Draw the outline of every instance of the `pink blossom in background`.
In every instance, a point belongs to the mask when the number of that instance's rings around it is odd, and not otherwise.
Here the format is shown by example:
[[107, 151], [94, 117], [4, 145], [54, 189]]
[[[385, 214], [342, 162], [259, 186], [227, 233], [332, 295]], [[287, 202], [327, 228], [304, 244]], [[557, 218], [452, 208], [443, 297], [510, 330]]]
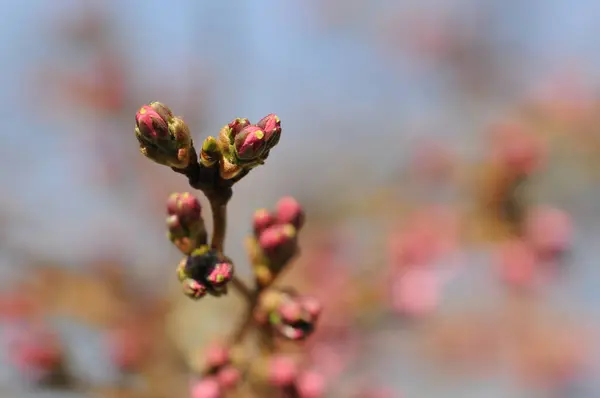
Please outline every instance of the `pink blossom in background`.
[[303, 371], [298, 377], [296, 381], [296, 385], [300, 398], [320, 398], [325, 396], [326, 386], [326, 381], [324, 376], [320, 373], [313, 371]]
[[530, 210], [526, 220], [525, 233], [526, 238], [540, 255], [545, 258], [548, 257], [552, 258], [563, 253], [569, 249], [571, 245], [573, 230], [572, 222], [569, 215], [565, 212], [559, 209], [548, 206], [538, 206]]
[[222, 398], [223, 396], [220, 386], [216, 379], [212, 378], [205, 378], [198, 381], [193, 384], [191, 390], [191, 398]]
[[515, 174], [524, 175], [529, 175], [543, 166], [546, 159], [546, 153], [547, 149], [544, 142], [540, 138], [530, 131], [524, 126], [515, 122], [505, 122], [495, 126], [492, 130], [491, 135], [491, 158], [494, 163], [508, 169]]
[[35, 381], [39, 381], [51, 374], [61, 365], [63, 357], [62, 352], [56, 335], [50, 331], [40, 327], [35, 327], [28, 325], [22, 325], [9, 329], [5, 335], [5, 344], [7, 344], [7, 353], [12, 364], [25, 376]]
[[391, 289], [391, 306], [397, 313], [412, 317], [420, 317], [428, 315], [434, 312], [438, 307], [440, 300], [440, 281], [436, 271], [428, 268], [411, 268], [402, 272], [398, 272], [393, 277]]

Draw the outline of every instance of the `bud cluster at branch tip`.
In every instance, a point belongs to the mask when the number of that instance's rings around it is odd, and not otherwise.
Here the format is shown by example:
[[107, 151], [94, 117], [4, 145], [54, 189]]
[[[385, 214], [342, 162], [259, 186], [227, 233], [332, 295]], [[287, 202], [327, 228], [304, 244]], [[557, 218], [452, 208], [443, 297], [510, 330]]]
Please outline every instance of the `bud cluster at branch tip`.
[[272, 213], [265, 209], [260, 209], [255, 212], [253, 219], [253, 235], [247, 239], [247, 248], [257, 281], [263, 287], [269, 285], [298, 252], [298, 233], [304, 224], [305, 213], [299, 203], [293, 197], [284, 197], [278, 201], [275, 212]]
[[183, 193], [174, 193], [170, 195], [167, 201], [167, 217], [166, 222], [168, 229], [168, 236], [171, 242], [182, 252], [189, 255], [195, 249], [207, 243], [207, 235], [205, 226], [201, 212], [201, 206], [197, 198], [187, 192]]
[[259, 300], [259, 304], [254, 315], [256, 321], [260, 324], [269, 324], [278, 334], [287, 339], [292, 340], [302, 340], [306, 338], [314, 331], [315, 325], [322, 311], [322, 306], [320, 302], [313, 297], [301, 296], [292, 291], [280, 289], [271, 289], [262, 293]]
[[193, 145], [189, 129], [187, 125], [180, 117], [174, 116], [171, 110], [165, 105], [158, 102], [151, 102], [150, 104], [142, 106], [136, 114], [136, 121], [135, 134], [140, 146], [140, 152], [145, 156], [157, 163], [171, 167], [183, 169], [188, 166]]
[[227, 284], [233, 279], [234, 273], [234, 266], [231, 260], [214, 250], [210, 249], [208, 245], [203, 246], [194, 250], [190, 255], [182, 259], [177, 268], [177, 276], [182, 285], [184, 294], [193, 299], [199, 299], [205, 296], [207, 293], [217, 297], [227, 293]]

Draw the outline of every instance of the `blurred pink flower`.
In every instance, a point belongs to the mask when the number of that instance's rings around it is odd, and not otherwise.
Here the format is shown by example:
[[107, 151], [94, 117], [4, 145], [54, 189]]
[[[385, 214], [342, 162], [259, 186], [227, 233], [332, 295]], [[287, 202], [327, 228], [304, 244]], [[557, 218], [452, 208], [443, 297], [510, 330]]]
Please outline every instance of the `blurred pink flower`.
[[63, 353], [57, 336], [51, 331], [41, 327], [36, 327], [28, 325], [23, 325], [9, 330], [5, 335], [6, 343], [9, 345], [7, 350], [11, 363], [25, 376], [36, 382], [41, 380], [50, 375], [61, 366], [63, 358]]
[[393, 276], [392, 284], [391, 301], [392, 308], [399, 314], [415, 317], [419, 317], [429, 315], [437, 309], [440, 299], [440, 281], [436, 271], [428, 268], [410, 268]]
[[219, 384], [216, 379], [212, 378], [204, 378], [195, 383], [192, 387], [191, 392], [191, 398], [221, 398], [223, 395]]
[[298, 368], [295, 362], [291, 358], [284, 356], [274, 356], [269, 360], [268, 379], [271, 384], [278, 387], [284, 387], [293, 384], [298, 375]]
[[571, 220], [567, 213], [559, 209], [547, 206], [539, 206], [530, 210], [526, 220], [526, 238], [540, 255], [544, 258], [552, 258], [563, 253], [569, 249], [572, 240], [573, 228]]
[[315, 371], [303, 371], [298, 377], [296, 381], [296, 386], [300, 396], [300, 398], [320, 398], [325, 396], [326, 386], [326, 382], [325, 377], [321, 374]]
[[491, 133], [491, 158], [494, 163], [509, 170], [514, 173], [520, 175], [528, 175], [536, 171], [543, 166], [546, 159], [546, 146], [544, 141], [525, 126], [516, 122], [504, 122], [493, 127]]

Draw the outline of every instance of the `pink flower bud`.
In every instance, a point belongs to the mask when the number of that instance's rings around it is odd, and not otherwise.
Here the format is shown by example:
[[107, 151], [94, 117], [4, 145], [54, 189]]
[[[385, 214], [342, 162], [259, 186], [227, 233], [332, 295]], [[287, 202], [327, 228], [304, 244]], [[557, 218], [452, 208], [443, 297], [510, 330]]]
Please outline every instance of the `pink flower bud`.
[[279, 309], [279, 312], [285, 322], [296, 322], [300, 320], [302, 316], [303, 309], [300, 303], [294, 300], [290, 300], [282, 304]]
[[297, 389], [299, 393], [300, 398], [320, 398], [325, 396], [326, 386], [325, 379], [323, 375], [314, 371], [308, 371], [300, 374], [297, 379], [296, 384]]
[[185, 221], [195, 221], [201, 219], [201, 205], [198, 199], [189, 192], [185, 192], [181, 193], [174, 193], [170, 195], [167, 201], [167, 215], [176, 215], [181, 219]]
[[294, 226], [296, 230], [300, 230], [303, 226], [305, 217], [304, 212], [301, 206], [294, 198], [290, 197], [285, 197], [280, 199], [276, 206], [277, 210], [276, 211], [277, 223], [282, 224], [290, 224]]
[[274, 147], [279, 141], [281, 133], [281, 126], [280, 119], [274, 114], [269, 114], [255, 124], [265, 132], [265, 140], [267, 143], [269, 149]]
[[237, 386], [240, 381], [241, 377], [240, 371], [232, 366], [228, 366], [219, 371], [217, 375], [218, 381], [222, 388], [228, 390], [233, 388]]
[[392, 307], [401, 314], [415, 317], [428, 315], [437, 309], [439, 301], [439, 279], [432, 269], [425, 268], [410, 268], [400, 273], [394, 278], [392, 289]]
[[191, 398], [220, 398], [223, 396], [220, 385], [216, 379], [212, 378], [204, 378], [196, 383], [192, 387], [191, 394]]
[[277, 387], [284, 387], [292, 385], [295, 381], [298, 374], [298, 370], [296, 365], [292, 359], [284, 356], [275, 356], [269, 360], [268, 379], [271, 384]]
[[262, 249], [268, 252], [273, 251], [295, 240], [296, 236], [296, 229], [290, 224], [283, 224], [285, 225], [278, 224], [265, 229], [259, 238], [259, 243]]
[[284, 337], [291, 340], [301, 340], [306, 338], [311, 335], [314, 330], [320, 311], [320, 305], [315, 298], [301, 297], [282, 292], [282, 300], [278, 306], [270, 313], [269, 320], [275, 329]]
[[136, 114], [136, 125], [142, 138], [149, 142], [155, 142], [160, 139], [166, 139], [169, 137], [169, 133], [167, 121], [162, 118], [150, 105], [143, 105]]
[[524, 126], [517, 123], [504, 123], [495, 127], [492, 133], [492, 157], [495, 162], [500, 165], [519, 175], [528, 175], [536, 171], [540, 168], [544, 160], [546, 149], [544, 143]]
[[225, 285], [232, 280], [233, 276], [233, 265], [225, 262], [216, 264], [212, 270], [207, 277], [207, 281], [212, 285], [216, 287]]
[[154, 102], [149, 105], [145, 105], [136, 113], [136, 122], [135, 133], [140, 145], [140, 150], [143, 155], [160, 164], [178, 168], [184, 168], [189, 164], [192, 142], [188, 126], [183, 120], [177, 117], [173, 117], [169, 108], [162, 104]]
[[230, 360], [230, 354], [229, 349], [221, 345], [212, 345], [208, 350], [206, 354], [206, 365], [210, 368], [219, 368], [227, 364]]
[[245, 128], [251, 125], [247, 118], [237, 118], [231, 122], [227, 125], [229, 131], [229, 135], [230, 143], [234, 143], [236, 136]]
[[319, 317], [322, 311], [323, 306], [322, 305], [317, 299], [310, 297], [306, 297], [302, 298], [302, 306], [310, 315], [312, 317], [315, 319]]
[[187, 278], [182, 282], [182, 286], [184, 294], [189, 297], [193, 299], [197, 299], [201, 298], [205, 296], [207, 292], [207, 287], [199, 282], [191, 278]]
[[526, 238], [540, 255], [553, 257], [561, 254], [569, 248], [572, 238], [572, 224], [569, 215], [561, 210], [546, 206], [541, 206], [531, 211], [526, 220]]
[[235, 153], [237, 160], [246, 161], [253, 161], [259, 159], [265, 150], [266, 148], [265, 134], [259, 127], [253, 126], [247, 126], [235, 136], [234, 145]]
[[267, 228], [271, 226], [275, 223], [275, 218], [268, 210], [264, 209], [260, 209], [255, 212], [253, 218], [253, 227], [255, 235], [258, 236]]

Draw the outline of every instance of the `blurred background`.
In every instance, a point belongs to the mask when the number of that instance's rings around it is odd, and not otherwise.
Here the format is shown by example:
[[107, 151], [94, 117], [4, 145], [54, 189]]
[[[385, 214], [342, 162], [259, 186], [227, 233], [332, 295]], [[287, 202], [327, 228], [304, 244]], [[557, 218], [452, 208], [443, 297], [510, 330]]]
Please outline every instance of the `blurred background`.
[[[212, 339], [225, 337], [244, 307], [237, 296], [194, 303], [181, 295], [173, 273], [180, 255], [165, 237], [164, 204], [169, 192], [189, 190], [185, 178], [140, 156], [133, 131], [135, 113], [142, 104], [157, 100], [167, 104], [188, 122], [197, 143], [237, 116], [255, 121], [272, 112], [282, 119], [283, 139], [265, 164], [234, 187], [226, 249], [244, 279], [252, 278], [243, 246], [255, 208], [272, 207], [280, 196], [293, 195], [306, 207], [308, 226], [302, 238], [303, 254], [286, 280], [324, 300], [322, 327], [303, 348], [309, 365], [328, 377], [328, 397], [375, 397], [375, 390], [385, 388], [391, 397], [571, 398], [600, 396], [600, 353], [595, 345], [600, 334], [599, 256], [600, 188], [600, 3], [590, 0], [554, 1], [428, 0], [401, 2], [379, 0], [129, 1], [31, 1], [2, 1], [5, 16], [0, 27], [0, 111], [3, 117], [0, 177], [0, 329], [7, 341], [0, 353], [0, 394], [3, 398], [48, 396], [187, 397], [189, 365]], [[64, 360], [65, 376], [53, 386], [32, 387], [31, 378], [55, 361], [55, 350]], [[30, 335], [37, 346], [24, 351], [15, 341]], [[113, 337], [129, 330], [134, 338]]]

